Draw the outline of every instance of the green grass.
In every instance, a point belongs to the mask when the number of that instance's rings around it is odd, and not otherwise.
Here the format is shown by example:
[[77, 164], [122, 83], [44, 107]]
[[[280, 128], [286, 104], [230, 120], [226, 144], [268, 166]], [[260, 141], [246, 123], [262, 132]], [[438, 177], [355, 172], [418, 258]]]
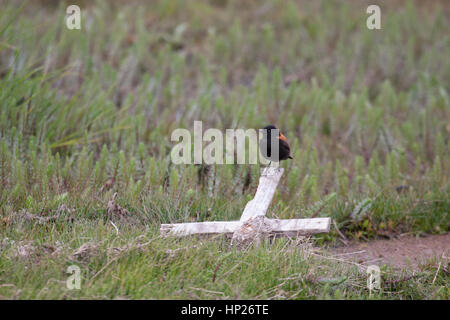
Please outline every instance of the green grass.
[[[272, 243], [267, 242], [244, 253], [228, 248], [229, 242], [222, 238], [210, 239], [189, 239], [177, 240], [159, 238], [154, 228], [121, 228], [118, 235], [111, 225], [102, 221], [94, 225], [89, 221], [80, 221], [72, 226], [63, 228], [56, 226], [35, 227], [25, 226], [17, 232], [30, 234], [28, 239], [35, 239], [34, 249], [29, 250], [26, 256], [18, 255], [17, 247], [25, 246], [26, 242], [12, 244], [10, 240], [4, 241], [3, 258], [0, 263], [2, 282], [0, 293], [4, 297], [26, 299], [84, 299], [88, 298], [103, 299], [121, 298], [138, 299], [326, 299], [448, 299], [448, 275], [434, 263], [422, 266], [420, 271], [399, 273], [385, 266], [382, 270], [382, 290], [370, 292], [366, 286], [367, 277], [364, 268], [350, 263], [343, 263], [312, 249], [307, 241], [280, 239]], [[66, 289], [67, 268], [74, 264], [81, 268], [81, 290], [70, 290]], [[72, 257], [74, 251], [88, 241], [98, 247], [82, 258]]]
[[[65, 28], [63, 4], [36, 0], [19, 10], [21, 1], [0, 0], [0, 235], [3, 240], [0, 253], [0, 295], [6, 298], [206, 298], [369, 298], [365, 273], [347, 265], [309, 254], [300, 258], [298, 245], [281, 239], [245, 254], [228, 250], [223, 240], [201, 241], [202, 245], [167, 256], [165, 250], [198, 246], [199, 239], [172, 240], [156, 238], [148, 247], [126, 251], [114, 258], [107, 254], [111, 248], [136, 242], [139, 235], [148, 241], [158, 236], [159, 223], [238, 219], [257, 186], [260, 166], [175, 166], [170, 162], [171, 132], [178, 127], [192, 129], [194, 120], [203, 120], [203, 128], [259, 128], [272, 122], [282, 129], [292, 145], [294, 160], [282, 163], [286, 170], [268, 215], [282, 218], [330, 216], [345, 237], [365, 240], [407, 233], [448, 233], [449, 213], [450, 60], [448, 5], [445, 1], [425, 6], [420, 1], [394, 5], [382, 1], [382, 31], [369, 31], [365, 24], [367, 3], [330, 1], [249, 1], [245, 6], [238, 1], [154, 1], [150, 3], [114, 1], [82, 2], [83, 30], [74, 32]], [[370, 295], [374, 298], [448, 298], [448, 274], [440, 273], [433, 282], [437, 266], [432, 264], [411, 280], [401, 282], [392, 289]], [[99, 244], [99, 251], [82, 264], [84, 287], [78, 292], [65, 290], [66, 269], [73, 251], [87, 241]], [[131, 213], [134, 223], [115, 221], [120, 233], [107, 221], [107, 203], [117, 191], [117, 202]], [[22, 219], [24, 211], [40, 216], [54, 216], [61, 204], [69, 208], [55, 222], [42, 225]], [[14, 256], [23, 241], [31, 241], [41, 254], [24, 259]], [[318, 244], [333, 244], [340, 236], [336, 229], [313, 240]], [[42, 245], [61, 247], [61, 255], [47, 254]], [[317, 279], [344, 279], [342, 283], [334, 285]], [[385, 269], [384, 278], [399, 277], [393, 270]], [[213, 271], [220, 261], [216, 280], [212, 282]], [[215, 295], [204, 290], [223, 292]]]

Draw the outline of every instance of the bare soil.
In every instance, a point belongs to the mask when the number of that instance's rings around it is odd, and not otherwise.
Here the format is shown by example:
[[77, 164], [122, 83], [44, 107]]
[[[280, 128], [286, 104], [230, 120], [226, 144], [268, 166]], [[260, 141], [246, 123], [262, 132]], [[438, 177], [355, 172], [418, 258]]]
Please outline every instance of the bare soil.
[[338, 258], [345, 260], [350, 260], [359, 264], [368, 265], [373, 264], [380, 265], [387, 264], [398, 269], [409, 268], [416, 269], [421, 265], [428, 263], [435, 259], [435, 261], [442, 261], [443, 265], [448, 265], [450, 261], [450, 233], [442, 235], [429, 235], [424, 237], [402, 236], [389, 240], [377, 240], [366, 242], [352, 242], [345, 246], [331, 249], [331, 253]]

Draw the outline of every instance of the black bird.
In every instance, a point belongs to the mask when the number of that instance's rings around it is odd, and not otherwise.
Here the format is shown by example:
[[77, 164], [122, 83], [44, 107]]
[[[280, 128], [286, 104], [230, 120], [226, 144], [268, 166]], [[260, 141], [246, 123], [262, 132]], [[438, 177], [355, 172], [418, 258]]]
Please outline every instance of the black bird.
[[[273, 125], [269, 125], [263, 128], [263, 137], [260, 142], [260, 146], [262, 155], [267, 159], [271, 161], [279, 161], [289, 159], [293, 159], [290, 154], [290, 148], [285, 136]], [[271, 144], [272, 130], [278, 130], [279, 152], [278, 160], [276, 155], [272, 155]], [[275, 134], [275, 132], [272, 133]]]

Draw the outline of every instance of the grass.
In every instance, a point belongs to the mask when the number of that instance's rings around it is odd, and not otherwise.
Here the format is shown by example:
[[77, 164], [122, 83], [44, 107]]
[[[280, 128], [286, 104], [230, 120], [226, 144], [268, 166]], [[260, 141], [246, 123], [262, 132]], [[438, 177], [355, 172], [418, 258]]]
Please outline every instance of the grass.
[[[197, 239], [170, 240], [157, 238], [159, 223], [238, 219], [257, 186], [260, 166], [175, 166], [170, 162], [171, 132], [178, 127], [192, 129], [194, 120], [203, 120], [203, 128], [259, 128], [272, 122], [282, 129], [292, 145], [294, 160], [282, 164], [286, 170], [268, 215], [282, 218], [330, 216], [344, 237], [364, 240], [407, 233], [434, 234], [449, 232], [449, 210], [450, 62], [448, 3], [439, 1], [425, 7], [420, 1], [397, 4], [382, 2], [382, 30], [370, 31], [365, 26], [367, 4], [363, 2], [250, 1], [245, 6], [238, 1], [155, 1], [151, 3], [132, 2], [80, 1], [84, 29], [75, 32], [64, 27], [64, 3], [34, 1], [19, 9], [22, 1], [0, 0], [0, 238], [0, 296], [7, 298], [300, 298], [339, 298], [448, 299], [448, 275], [432, 263], [408, 281], [388, 282], [401, 276], [389, 268], [383, 270], [386, 289], [371, 295], [365, 287], [366, 274], [357, 267], [325, 258], [303, 249], [306, 245], [281, 239], [245, 254], [228, 250], [223, 239], [208, 241]], [[81, 291], [68, 291], [65, 286], [66, 267], [75, 262], [82, 266], [83, 284]], [[108, 221], [107, 205], [117, 191], [117, 203], [131, 214], [133, 221], [113, 220], [119, 231]], [[86, 262], [71, 256], [84, 243], [91, 243], [97, 248]], [[340, 234], [334, 227], [330, 234], [313, 239], [316, 244], [335, 244]], [[152, 240], [148, 246], [116, 253], [112, 249]], [[37, 217], [55, 217], [54, 221], [40, 224], [38, 219], [25, 219], [26, 212]]]
[[[302, 240], [295, 241], [282, 239], [271, 244], [267, 242], [244, 253], [228, 248], [228, 242], [222, 238], [171, 240], [158, 237], [155, 229], [120, 228], [118, 235], [109, 223], [100, 222], [94, 225], [89, 221], [82, 221], [69, 228], [60, 228], [56, 226], [24, 227], [31, 239], [36, 239], [33, 250], [27, 246], [27, 255], [18, 255], [17, 247], [25, 247], [27, 242], [4, 244], [3, 254], [9, 259], [1, 259], [2, 279], [6, 279], [0, 289], [3, 297], [26, 299], [111, 299], [115, 298], [140, 299], [345, 299], [448, 299], [448, 276], [434, 264], [424, 265], [420, 271], [399, 273], [385, 266], [382, 269], [382, 290], [370, 292], [366, 286], [365, 268], [355, 264], [340, 262], [311, 248], [309, 242]], [[81, 290], [70, 290], [66, 289], [67, 268], [74, 264], [81, 268]], [[73, 253], [88, 241], [93, 247], [81, 257], [74, 257]]]

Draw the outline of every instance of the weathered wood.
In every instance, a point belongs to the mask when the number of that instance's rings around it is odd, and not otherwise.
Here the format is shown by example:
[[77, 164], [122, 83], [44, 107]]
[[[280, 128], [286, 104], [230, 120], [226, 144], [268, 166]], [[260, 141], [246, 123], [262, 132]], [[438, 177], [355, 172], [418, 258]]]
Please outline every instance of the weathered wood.
[[162, 236], [186, 236], [196, 234], [221, 234], [232, 235], [232, 239], [231, 244], [236, 246], [241, 249], [246, 248], [253, 243], [258, 243], [262, 237], [273, 235], [291, 236], [316, 234], [329, 232], [331, 222], [331, 218], [291, 219], [268, 219], [264, 217], [266, 213], [274, 195], [278, 184], [284, 171], [284, 168], [274, 167], [268, 167], [263, 170], [254, 199], [248, 202], [239, 221], [226, 221], [172, 224], [162, 224], [160, 230]]
[[271, 231], [271, 226], [264, 217], [276, 191], [276, 188], [284, 172], [284, 169], [279, 167], [270, 167], [270, 166], [264, 169], [259, 180], [259, 184], [254, 199], [249, 202], [246, 206], [240, 220], [242, 224], [234, 233], [231, 241], [231, 245], [234, 245], [241, 249], [246, 248], [251, 244], [260, 242], [260, 237], [263, 233], [267, 233]]
[[264, 216], [265, 215], [275, 193], [277, 186], [284, 171], [284, 168], [279, 168], [269, 167], [264, 169], [262, 174], [259, 180], [259, 184], [254, 199], [248, 202], [241, 217], [240, 221], [243, 222], [247, 220], [252, 217], [260, 215]]
[[234, 232], [231, 241], [230, 245], [235, 247], [240, 250], [244, 250], [248, 248], [253, 244], [258, 245], [261, 243], [262, 238], [268, 234], [272, 231], [271, 225], [268, 223], [268, 219], [265, 218], [264, 215], [256, 215], [251, 217], [247, 220], [242, 222], [238, 229]]
[[313, 218], [309, 219], [265, 219], [270, 221], [272, 228], [273, 232], [279, 232], [283, 233], [288, 232], [292, 232], [308, 234], [328, 233], [330, 229], [331, 219], [329, 218]]
[[240, 227], [240, 221], [214, 221], [212, 222], [184, 223], [172, 224], [161, 224], [160, 231], [163, 236], [175, 235], [178, 236], [184, 236], [196, 234], [207, 234], [228, 233], [232, 233]]
[[[271, 230], [269, 231], [265, 228], [261, 231], [264, 233], [269, 233], [289, 235], [297, 234], [302, 235], [306, 235], [322, 233], [329, 233], [331, 218], [297, 219], [270, 219], [264, 218], [264, 224]], [[240, 228], [243, 222], [239, 221], [215, 221], [213, 222], [183, 223], [175, 224], [162, 224], [160, 230], [162, 235], [167, 236], [186, 236], [196, 234], [232, 234]]]

